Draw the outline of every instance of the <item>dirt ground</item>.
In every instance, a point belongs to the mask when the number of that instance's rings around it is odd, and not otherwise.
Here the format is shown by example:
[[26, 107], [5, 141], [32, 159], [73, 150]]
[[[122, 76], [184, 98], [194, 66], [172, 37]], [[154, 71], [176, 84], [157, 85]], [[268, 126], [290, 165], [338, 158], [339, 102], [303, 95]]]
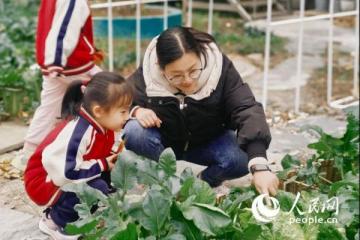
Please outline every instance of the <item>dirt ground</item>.
[[41, 208], [32, 203], [28, 198], [23, 185], [22, 174], [11, 166], [10, 161], [14, 157], [16, 152], [14, 151], [0, 156], [0, 207], [19, 210], [19, 211], [28, 213], [33, 215], [37, 215], [41, 213]]

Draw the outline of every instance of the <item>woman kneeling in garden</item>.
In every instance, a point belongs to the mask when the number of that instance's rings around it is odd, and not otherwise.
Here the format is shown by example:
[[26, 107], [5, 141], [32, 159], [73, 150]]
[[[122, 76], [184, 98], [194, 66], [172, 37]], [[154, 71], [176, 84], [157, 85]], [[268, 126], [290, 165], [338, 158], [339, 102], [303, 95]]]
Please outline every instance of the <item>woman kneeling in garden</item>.
[[165, 31], [158, 37], [152, 40], [145, 53], [143, 65], [127, 80], [135, 86], [134, 106], [131, 112], [131, 117], [137, 118], [128, 122], [124, 129], [124, 136], [126, 148], [151, 159], [158, 160], [161, 152], [167, 147], [171, 147], [175, 152], [177, 159], [181, 159], [208, 167], [200, 173], [199, 177], [214, 187], [220, 186], [224, 180], [234, 179], [248, 174], [249, 170], [253, 173], [254, 184], [259, 192], [275, 195], [278, 187], [278, 180], [275, 174], [270, 171], [267, 164], [266, 151], [271, 140], [270, 133], [261, 104], [256, 101], [249, 87], [242, 79], [230, 60], [219, 49], [211, 35], [187, 27], [177, 27]]

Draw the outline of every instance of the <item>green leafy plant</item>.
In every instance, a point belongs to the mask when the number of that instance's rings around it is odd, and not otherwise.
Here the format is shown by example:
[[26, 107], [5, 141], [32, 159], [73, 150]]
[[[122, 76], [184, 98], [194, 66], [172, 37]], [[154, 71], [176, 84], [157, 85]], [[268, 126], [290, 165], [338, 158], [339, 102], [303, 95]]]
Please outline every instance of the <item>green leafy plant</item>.
[[[347, 118], [347, 127], [343, 136], [339, 137], [332, 136], [324, 132], [320, 127], [314, 126], [307, 126], [306, 129], [314, 131], [319, 135], [319, 140], [308, 145], [309, 148], [313, 149], [317, 152], [303, 164], [299, 160], [287, 155], [282, 159], [281, 163], [284, 170], [278, 174], [279, 178], [285, 180], [292, 176], [294, 180], [300, 180], [308, 186], [311, 186], [317, 188], [322, 188], [327, 193], [329, 189], [329, 185], [334, 181], [344, 179], [346, 173], [350, 171], [353, 174], [359, 174], [359, 120], [350, 113]], [[325, 182], [328, 185], [324, 185]]]
[[358, 162], [359, 154], [359, 120], [354, 117], [353, 115], [349, 115], [347, 119], [347, 128], [345, 134], [341, 137], [334, 137], [330, 135], [325, 133], [319, 128], [313, 127], [312, 129], [316, 131], [320, 136], [320, 138], [318, 142], [310, 144], [309, 148], [315, 149], [317, 153], [316, 160], [330, 160], [334, 162], [335, 166], [340, 172], [342, 178], [344, 178], [344, 174], [349, 171], [351, 171], [354, 173], [358, 172], [359, 168], [359, 160]]
[[[338, 222], [337, 228], [333, 226], [325, 230], [323, 225], [320, 229], [324, 232], [320, 235], [333, 233], [337, 229], [342, 229], [344, 233], [336, 233], [343, 237], [337, 239], [358, 239], [359, 219], [359, 155], [359, 120], [350, 113], [347, 118], [347, 127], [345, 133], [340, 137], [335, 137], [325, 133], [321, 128], [314, 126], [307, 127], [315, 132], [319, 134], [319, 139], [316, 143], [309, 144], [309, 148], [313, 149], [317, 152], [303, 164], [298, 160], [288, 155], [283, 158], [282, 163], [284, 170], [277, 175], [286, 183], [291, 184], [297, 187], [288, 189], [293, 192], [304, 190], [308, 193], [315, 196], [321, 194], [328, 196], [328, 198], [337, 197], [339, 201], [340, 208], [337, 216]], [[323, 236], [319, 238], [325, 239]]]
[[[241, 188], [233, 188], [228, 196], [220, 200], [216, 198], [215, 194], [208, 184], [197, 178], [190, 169], [185, 169], [180, 176], [176, 175], [176, 158], [171, 149], [167, 149], [162, 153], [158, 163], [144, 158], [129, 151], [122, 152], [119, 157], [111, 176], [114, 185], [119, 191], [108, 196], [103, 195], [100, 191], [93, 189], [86, 185], [71, 185], [66, 187], [65, 191], [72, 191], [77, 193], [81, 201], [76, 207], [80, 217], [78, 221], [67, 226], [66, 230], [70, 233], [83, 235], [85, 239], [152, 239], [235, 240], [239, 239], [260, 240], [274, 239], [278, 240], [297, 239], [347, 239], [352, 240], [358, 239], [359, 219], [359, 173], [357, 168], [345, 172], [339, 180], [333, 182], [319, 178], [322, 174], [321, 161], [323, 154], [323, 148], [319, 148], [314, 156], [304, 164], [288, 155], [283, 159], [282, 164], [285, 170], [278, 175], [285, 180], [290, 172], [292, 178], [309, 186], [305, 191], [301, 191], [301, 197], [296, 196], [293, 192], [279, 191], [276, 197], [280, 204], [280, 211], [275, 220], [266, 224], [257, 222], [252, 213], [252, 202], [257, 194], [253, 187]], [[342, 138], [343, 144], [351, 147], [341, 147], [336, 156], [355, 156], [358, 142], [357, 120], [349, 115], [347, 131]], [[316, 223], [310, 224], [303, 221], [310, 218], [337, 219], [336, 223]], [[324, 204], [337, 198], [339, 210], [325, 208]], [[319, 140], [321, 146], [334, 140], [328, 136]], [[331, 155], [328, 161], [335, 161], [335, 155]], [[334, 168], [344, 167], [334, 164]], [[96, 204], [97, 212], [92, 211]], [[291, 222], [297, 218], [299, 222]], [[143, 187], [139, 193], [139, 186]], [[305, 182], [308, 177], [311, 181]], [[352, 166], [358, 166], [352, 162]]]
[[[131, 152], [127, 151], [120, 155], [112, 174], [112, 183], [118, 188], [117, 192], [106, 197], [100, 192], [85, 185], [77, 186], [67, 186], [70, 190], [78, 193], [81, 203], [75, 207], [79, 211], [80, 220], [76, 223], [67, 227], [68, 231], [72, 233], [82, 233], [89, 239], [96, 239], [100, 236], [110, 239], [202, 239], [207, 236], [215, 236], [225, 227], [231, 223], [230, 217], [221, 209], [215, 206], [215, 195], [208, 184], [196, 178], [190, 170], [186, 169], [179, 178], [176, 174], [176, 159], [172, 150], [166, 149], [161, 155], [158, 163], [150, 160], [144, 159]], [[129, 194], [139, 183], [146, 187], [144, 195], [133, 195]], [[92, 214], [91, 208], [98, 200], [99, 210]]]
[[20, 111], [31, 111], [39, 101], [40, 91], [40, 81], [41, 83], [40, 72], [35, 68], [31, 68], [35, 63], [35, 41], [36, 21], [37, 9], [39, 5], [39, 1], [21, 0], [14, 1], [4, 0], [0, 9], [0, 66], [0, 87], [2, 94], [0, 96], [0, 106], [2, 101], [3, 110], [16, 117]]

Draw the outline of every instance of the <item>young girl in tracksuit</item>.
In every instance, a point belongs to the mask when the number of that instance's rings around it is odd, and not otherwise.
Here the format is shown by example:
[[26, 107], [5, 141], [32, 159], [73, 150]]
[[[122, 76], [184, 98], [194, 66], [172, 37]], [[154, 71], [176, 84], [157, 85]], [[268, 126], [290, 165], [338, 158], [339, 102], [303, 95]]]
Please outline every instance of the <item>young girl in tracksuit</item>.
[[14, 165], [20, 169], [25, 166], [29, 155], [31, 155], [38, 145], [53, 128], [57, 120], [60, 116], [61, 104], [62, 99], [67, 88], [74, 80], [81, 80], [88, 81], [95, 74], [102, 70], [95, 63], [97, 59], [102, 59], [101, 52], [97, 51], [93, 42], [93, 34], [92, 19], [89, 6], [87, 0], [42, 0], [39, 10], [36, 43], [36, 54], [37, 62], [41, 69], [43, 78], [40, 106], [37, 108], [26, 136], [23, 150], [14, 161]]
[[75, 193], [62, 191], [62, 186], [68, 183], [77, 183], [86, 182], [90, 186], [108, 194], [112, 187], [102, 177], [102, 173], [112, 170], [118, 154], [113, 151], [114, 139], [114, 132], [122, 129], [129, 116], [129, 110], [132, 100], [132, 89], [122, 77], [116, 74], [107, 72], [102, 72], [95, 75], [86, 86], [80, 81], [73, 82], [66, 91], [62, 104], [61, 115], [63, 119], [47, 136], [39, 146], [29, 160], [24, 176], [25, 189], [30, 198], [37, 204], [46, 207], [39, 225], [40, 230], [56, 239], [75, 239], [79, 236], [70, 236], [65, 234], [63, 230], [66, 224], [79, 219], [74, 207], [79, 201]]

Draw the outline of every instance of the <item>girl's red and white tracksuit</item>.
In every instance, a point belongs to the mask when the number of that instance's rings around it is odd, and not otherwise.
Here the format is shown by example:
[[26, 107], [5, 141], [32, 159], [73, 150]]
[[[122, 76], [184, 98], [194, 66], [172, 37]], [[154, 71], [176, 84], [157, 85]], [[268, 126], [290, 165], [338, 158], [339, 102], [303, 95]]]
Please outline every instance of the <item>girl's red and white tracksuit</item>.
[[25, 189], [30, 198], [38, 205], [49, 206], [55, 205], [62, 194], [61, 187], [68, 183], [72, 183], [89, 182], [100, 178], [101, 173], [108, 170], [106, 158], [113, 153], [112, 149], [114, 144], [114, 132], [109, 130], [105, 130], [82, 108], [79, 117], [73, 120], [61, 122], [43, 141], [29, 160], [24, 176]]
[[61, 108], [61, 103], [65, 92], [69, 84], [75, 80], [88, 81], [95, 74], [102, 70], [93, 63], [96, 53], [93, 41], [93, 34], [92, 19], [89, 6], [87, 0], [42, 0], [39, 10], [36, 43], [36, 52], [37, 62], [40, 67], [43, 74], [43, 80], [41, 96], [41, 104], [37, 109], [33, 118], [25, 140], [25, 146], [36, 147], [53, 128], [60, 114]]

